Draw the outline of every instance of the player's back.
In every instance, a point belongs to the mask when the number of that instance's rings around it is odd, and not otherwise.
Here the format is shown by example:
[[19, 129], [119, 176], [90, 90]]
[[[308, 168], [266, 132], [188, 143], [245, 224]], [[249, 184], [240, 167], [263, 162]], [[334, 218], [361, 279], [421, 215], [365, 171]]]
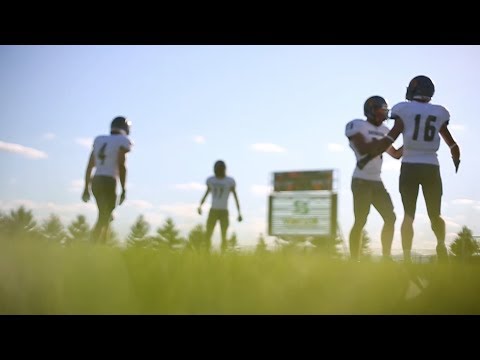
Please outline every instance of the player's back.
[[391, 110], [391, 117], [394, 118], [398, 116], [402, 119], [404, 125], [403, 136], [403, 142], [404, 146], [403, 153], [402, 162], [409, 163], [422, 163], [438, 165], [437, 151], [440, 145], [440, 137], [439, 132], [442, 126], [449, 121], [450, 116], [448, 112], [443, 106], [417, 101], [407, 101], [396, 104]]
[[100, 135], [95, 138], [93, 146], [93, 151], [95, 158], [95, 175], [104, 176], [108, 176], [116, 178], [118, 175], [118, 156], [120, 148], [124, 148], [126, 151], [130, 151], [132, 144], [130, 140], [127, 136], [120, 134], [113, 134], [109, 135]]

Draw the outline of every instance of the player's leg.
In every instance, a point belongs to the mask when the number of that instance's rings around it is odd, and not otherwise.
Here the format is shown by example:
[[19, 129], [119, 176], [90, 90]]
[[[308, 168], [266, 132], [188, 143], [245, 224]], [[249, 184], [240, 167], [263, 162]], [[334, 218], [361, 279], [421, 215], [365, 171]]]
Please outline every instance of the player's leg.
[[394, 228], [396, 217], [394, 210], [393, 203], [390, 196], [383, 183], [384, 182], [375, 182], [374, 189], [372, 199], [372, 203], [379, 213], [383, 219], [384, 223], [381, 234], [382, 254], [385, 259], [390, 259], [391, 255], [391, 250], [393, 239], [394, 232]]
[[97, 242], [102, 229], [102, 224], [101, 220], [102, 210], [104, 206], [104, 196], [102, 186], [98, 176], [94, 176], [92, 180], [92, 192], [94, 196], [96, 202], [97, 208], [97, 219], [95, 224], [91, 232], [91, 242], [96, 243]]
[[414, 232], [413, 227], [413, 222], [415, 217], [419, 186], [419, 180], [417, 176], [419, 168], [416, 164], [402, 163], [401, 168], [399, 182], [399, 188], [404, 209], [404, 218], [401, 227], [402, 246], [405, 262], [411, 262], [411, 252]]
[[228, 210], [221, 210], [219, 216], [220, 225], [221, 233], [221, 251], [223, 254], [227, 248], [227, 232], [229, 225], [229, 215]]
[[218, 218], [218, 214], [216, 209], [210, 209], [209, 214], [207, 219], [206, 230], [206, 239], [205, 237], [207, 251], [210, 251], [212, 241], [211, 241], [214, 229]]
[[436, 250], [438, 259], [441, 261], [448, 259], [448, 252], [445, 243], [445, 238], [446, 228], [444, 219], [441, 216], [441, 200], [443, 191], [442, 186], [442, 182], [439, 167], [434, 165], [426, 167], [425, 172], [425, 178], [422, 184], [422, 188], [426, 204], [428, 215], [431, 223], [431, 227], [437, 239], [437, 245]]
[[353, 196], [354, 208], [354, 224], [351, 230], [349, 238], [350, 253], [351, 259], [356, 261], [360, 259], [362, 231], [366, 223], [370, 208], [372, 195], [372, 189], [370, 182], [372, 182], [356, 178], [352, 178], [351, 188]]
[[114, 178], [103, 176], [97, 176], [92, 181], [92, 191], [97, 202], [98, 210], [98, 219], [92, 234], [92, 237], [95, 242], [104, 243], [105, 244], [112, 212], [115, 207], [116, 197], [115, 189], [116, 185], [116, 181]]

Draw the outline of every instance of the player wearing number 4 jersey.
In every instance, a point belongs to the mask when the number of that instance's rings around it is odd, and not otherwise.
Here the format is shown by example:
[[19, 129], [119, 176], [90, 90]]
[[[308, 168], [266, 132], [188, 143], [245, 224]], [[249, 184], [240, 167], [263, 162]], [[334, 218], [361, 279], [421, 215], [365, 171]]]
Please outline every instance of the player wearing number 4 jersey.
[[[122, 189], [119, 201], [119, 206], [124, 202], [126, 195], [126, 153], [130, 151], [132, 147], [132, 143], [129, 138], [131, 122], [124, 117], [120, 116], [113, 119], [111, 126], [111, 130], [110, 135], [100, 135], [95, 138], [85, 175], [85, 187], [83, 192], [82, 199], [86, 203], [90, 198], [90, 185], [98, 207], [98, 218], [91, 235], [93, 242], [105, 243], [107, 236], [109, 223], [112, 218], [112, 213], [116, 205], [117, 196], [116, 191], [117, 179], [119, 179]], [[94, 166], [96, 170], [93, 178], [90, 177]]]
[[[441, 215], [442, 183], [437, 155], [440, 144], [440, 136], [442, 137], [450, 149], [456, 173], [460, 163], [460, 150], [447, 127], [451, 116], [445, 107], [429, 103], [435, 91], [434, 85], [430, 78], [421, 75], [412, 79], [407, 87], [406, 96], [407, 101], [396, 104], [391, 111], [391, 117], [396, 121], [391, 131], [370, 150], [368, 158], [372, 158], [388, 148], [402, 132], [403, 136], [404, 150], [399, 182], [399, 186], [405, 213], [401, 229], [402, 243], [405, 261], [410, 263], [413, 234], [413, 223], [415, 215], [419, 187], [421, 184], [432, 229], [437, 239], [436, 251], [438, 260], [443, 261], [448, 260], [448, 254], [445, 244], [445, 223]], [[363, 167], [367, 159], [362, 159], [359, 163], [359, 167]]]
[[236, 185], [235, 181], [232, 177], [226, 176], [226, 165], [224, 161], [219, 160], [214, 165], [214, 176], [210, 176], [206, 181], [207, 189], [201, 200], [200, 205], [198, 208], [198, 213], [202, 215], [202, 210], [201, 208], [210, 192], [212, 195], [212, 203], [207, 220], [206, 233], [207, 246], [210, 248], [213, 231], [217, 221], [220, 223], [221, 237], [221, 252], [225, 251], [227, 244], [227, 233], [229, 222], [228, 201], [230, 193], [233, 193], [238, 213], [238, 221], [241, 223], [242, 219], [238, 197], [236, 191]]

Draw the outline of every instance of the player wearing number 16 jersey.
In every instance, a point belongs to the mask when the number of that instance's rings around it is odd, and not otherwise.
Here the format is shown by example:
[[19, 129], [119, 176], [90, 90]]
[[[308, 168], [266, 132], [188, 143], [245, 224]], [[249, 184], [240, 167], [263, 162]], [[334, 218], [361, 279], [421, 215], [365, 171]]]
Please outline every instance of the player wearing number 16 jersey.
[[[129, 138], [131, 122], [124, 117], [120, 116], [112, 119], [110, 135], [100, 135], [95, 138], [85, 175], [85, 187], [83, 192], [82, 199], [86, 203], [90, 198], [90, 183], [98, 208], [98, 218], [95, 226], [92, 232], [91, 237], [94, 242], [105, 243], [112, 214], [116, 204], [116, 191], [117, 179], [119, 179], [122, 189], [119, 201], [120, 206], [126, 198], [126, 153], [130, 151], [132, 147], [132, 143]], [[95, 173], [91, 179], [91, 173], [95, 166]]]
[[201, 208], [210, 192], [212, 195], [212, 203], [207, 220], [206, 231], [207, 246], [210, 248], [213, 231], [217, 221], [220, 223], [221, 237], [221, 249], [222, 253], [226, 249], [227, 243], [227, 233], [229, 222], [228, 201], [230, 193], [233, 193], [238, 213], [238, 221], [241, 223], [242, 219], [238, 197], [236, 191], [236, 183], [233, 177], [226, 176], [226, 165], [224, 161], [219, 160], [214, 165], [214, 176], [208, 177], [206, 181], [207, 189], [201, 200], [200, 205], [198, 208], [198, 213], [202, 215], [202, 210]]
[[391, 110], [391, 117], [395, 120], [395, 124], [386, 137], [376, 143], [377, 147], [368, 153], [371, 158], [388, 147], [402, 132], [403, 136], [404, 149], [399, 182], [399, 186], [405, 213], [401, 229], [403, 253], [405, 261], [411, 261], [411, 252], [413, 236], [413, 223], [415, 216], [419, 187], [421, 184], [432, 229], [437, 239], [436, 253], [439, 260], [448, 260], [448, 254], [445, 244], [445, 223], [441, 215], [442, 183], [437, 155], [440, 144], [440, 136], [442, 137], [450, 149], [456, 173], [460, 163], [460, 149], [447, 128], [450, 119], [450, 115], [447, 109], [440, 105], [431, 104], [430, 102], [435, 90], [434, 85], [430, 78], [420, 75], [412, 79], [407, 87], [406, 96], [407, 101], [396, 104]]

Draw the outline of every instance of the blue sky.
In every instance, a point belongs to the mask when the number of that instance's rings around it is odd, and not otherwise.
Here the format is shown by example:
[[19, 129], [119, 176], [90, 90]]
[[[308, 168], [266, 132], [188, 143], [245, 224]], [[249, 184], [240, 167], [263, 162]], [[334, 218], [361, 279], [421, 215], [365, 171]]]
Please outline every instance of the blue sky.
[[[66, 226], [78, 214], [84, 214], [92, 225], [97, 211], [93, 202], [86, 204], [80, 201], [84, 173], [93, 138], [97, 135], [108, 133], [110, 121], [117, 115], [127, 116], [133, 123], [131, 137], [135, 145], [128, 159], [128, 185], [127, 202], [116, 210], [114, 227], [121, 236], [125, 236], [138, 215], [143, 214], [152, 226], [152, 233], [170, 215], [185, 235], [196, 223], [205, 223], [207, 211], [201, 216], [195, 212], [205, 188], [205, 179], [212, 174], [213, 163], [220, 158], [226, 161], [228, 175], [235, 177], [244, 221], [238, 224], [233, 198], [230, 199], [231, 232], [236, 232], [242, 245], [255, 244], [259, 233], [267, 233], [267, 197], [271, 190], [272, 173], [276, 171], [336, 169], [339, 201], [338, 216], [341, 229], [346, 239], [353, 223], [352, 199], [350, 181], [355, 164], [354, 155], [344, 134], [345, 123], [356, 118], [363, 118], [363, 103], [371, 95], [382, 95], [391, 106], [404, 99], [406, 87], [411, 78], [421, 74], [429, 76], [437, 87], [432, 102], [445, 106], [451, 113], [450, 128], [462, 151], [459, 173], [455, 174], [448, 147], [442, 142], [439, 152], [444, 189], [442, 212], [447, 224], [447, 243], [466, 225], [476, 234], [480, 234], [480, 192], [477, 185], [476, 136], [480, 131], [480, 125], [474, 110], [480, 82], [480, 46], [323, 45], [319, 46], [111, 46], [0, 46], [0, 166], [0, 211], [7, 212], [24, 203], [40, 221], [53, 212], [60, 216]], [[392, 197], [397, 216], [393, 250], [401, 250], [400, 229], [403, 210], [398, 188], [399, 161], [385, 156], [382, 178]], [[430, 228], [423, 197], [419, 196], [415, 226], [414, 249], [434, 250], [436, 240]], [[380, 249], [381, 216], [372, 207], [366, 228], [373, 240], [372, 248]], [[214, 236], [214, 244], [220, 240], [218, 227]], [[394, 146], [403, 144], [401, 135]], [[388, 127], [393, 126], [393, 121], [386, 121]], [[203, 209], [209, 207], [210, 197]]]

